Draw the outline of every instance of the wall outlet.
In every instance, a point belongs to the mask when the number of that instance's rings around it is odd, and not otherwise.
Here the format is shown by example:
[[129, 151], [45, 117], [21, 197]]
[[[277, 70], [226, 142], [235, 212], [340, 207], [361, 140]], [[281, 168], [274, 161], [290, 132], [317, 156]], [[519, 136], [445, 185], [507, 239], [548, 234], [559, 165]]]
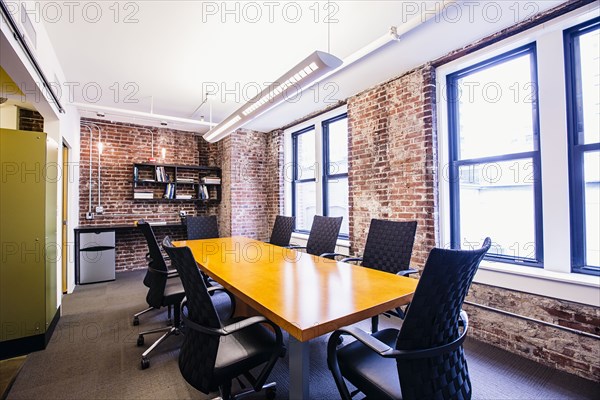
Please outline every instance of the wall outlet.
[[97, 214], [103, 214], [104, 210], [102, 206], [97, 206], [95, 210]]
[[86, 215], [86, 220], [93, 220], [94, 218], [94, 214], [91, 212], [87, 212]]

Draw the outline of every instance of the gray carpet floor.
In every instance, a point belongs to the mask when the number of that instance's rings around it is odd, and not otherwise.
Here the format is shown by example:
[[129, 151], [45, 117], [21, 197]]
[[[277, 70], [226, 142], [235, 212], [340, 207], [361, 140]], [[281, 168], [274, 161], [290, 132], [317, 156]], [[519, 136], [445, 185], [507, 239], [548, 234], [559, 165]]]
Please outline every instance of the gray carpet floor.
[[[9, 394], [8, 399], [212, 399], [218, 394], [204, 395], [187, 384], [179, 373], [177, 362], [178, 349], [183, 336], [171, 338], [151, 355], [151, 367], [145, 370], [140, 369], [140, 356], [144, 348], [148, 347], [154, 339], [149, 336], [143, 349], [135, 345], [138, 331], [165, 325], [166, 313], [157, 311], [142, 316], [140, 326], [134, 327], [131, 323], [132, 315], [146, 307], [145, 299], [146, 289], [141, 283], [144, 271], [118, 273], [116, 281], [76, 287], [74, 293], [63, 298], [63, 314], [47, 349], [29, 355]], [[526, 359], [473, 340], [467, 340], [465, 346], [475, 399], [600, 399], [600, 383], [595, 383], [542, 366]], [[311, 347], [310, 391], [312, 399], [335, 399], [339, 397], [325, 361], [326, 336], [314, 341]], [[277, 382], [277, 399], [286, 399], [288, 392], [288, 365], [286, 358], [279, 361], [269, 379]], [[398, 324], [395, 319], [381, 318], [381, 328]], [[357, 324], [367, 330], [370, 326], [368, 320]], [[259, 395], [252, 398], [263, 398]]]

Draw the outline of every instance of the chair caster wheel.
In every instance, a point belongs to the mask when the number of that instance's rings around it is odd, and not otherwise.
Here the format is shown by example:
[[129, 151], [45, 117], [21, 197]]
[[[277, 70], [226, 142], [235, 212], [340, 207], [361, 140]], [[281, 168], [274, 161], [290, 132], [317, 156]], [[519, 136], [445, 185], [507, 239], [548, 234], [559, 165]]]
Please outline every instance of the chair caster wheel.
[[141, 366], [142, 370], [149, 368], [150, 364], [149, 359], [145, 358], [142, 358], [141, 362]]
[[140, 336], [138, 336], [137, 342], [137, 346], [139, 347], [144, 345], [144, 338], [141, 334]]
[[276, 397], [276, 388], [272, 387], [273, 388], [267, 388], [265, 391], [265, 395], [266, 399], [270, 400], [274, 400]]
[[132, 322], [134, 326], [138, 326], [139, 324], [139, 319], [138, 317], [134, 317], [133, 322]]

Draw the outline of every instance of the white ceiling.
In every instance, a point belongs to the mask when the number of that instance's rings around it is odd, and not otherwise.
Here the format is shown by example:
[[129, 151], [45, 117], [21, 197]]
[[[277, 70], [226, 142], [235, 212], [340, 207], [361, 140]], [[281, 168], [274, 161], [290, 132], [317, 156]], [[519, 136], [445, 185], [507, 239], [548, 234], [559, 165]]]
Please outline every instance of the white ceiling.
[[[208, 121], [212, 104], [212, 121], [218, 123], [257, 93], [257, 88], [276, 79], [314, 50], [328, 51], [342, 59], [387, 33], [391, 25], [401, 28], [419, 10], [433, 10], [438, 1], [331, 1], [328, 8], [326, 1], [255, 1], [251, 2], [151, 1], [119, 2], [119, 14], [115, 13], [115, 2], [99, 2], [87, 7], [83, 1], [70, 16], [66, 7], [61, 18], [48, 15], [43, 20], [67, 80], [79, 84], [75, 90], [75, 102], [181, 117], [198, 119], [202, 114]], [[269, 131], [327, 106], [329, 100], [341, 100], [478, 39], [512, 25], [535, 11], [542, 11], [558, 5], [563, 1], [536, 1], [459, 2], [442, 17], [433, 19], [413, 30], [397, 42], [393, 42], [321, 83], [318, 92], [311, 90], [294, 103], [286, 102], [248, 124], [248, 128]], [[202, 101], [207, 87], [219, 87], [219, 93], [193, 114]], [[325, 23], [327, 10], [336, 11], [330, 24]], [[95, 13], [98, 3], [103, 7], [101, 17]], [[87, 99], [80, 89], [87, 85], [89, 89]], [[96, 96], [93, 86], [102, 88], [101, 96]], [[118, 100], [114, 97], [117, 85], [120, 89]], [[145, 123], [141, 118], [129, 122]], [[225, 14], [224, 3], [231, 12]], [[124, 101], [129, 93], [131, 102]], [[108, 111], [105, 118], [113, 119]]]

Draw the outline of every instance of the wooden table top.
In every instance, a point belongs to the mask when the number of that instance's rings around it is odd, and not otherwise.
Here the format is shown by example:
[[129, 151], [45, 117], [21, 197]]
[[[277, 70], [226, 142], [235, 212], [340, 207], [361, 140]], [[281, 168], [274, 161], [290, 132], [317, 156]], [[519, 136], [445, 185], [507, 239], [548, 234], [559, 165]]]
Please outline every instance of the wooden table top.
[[224, 238], [173, 242], [177, 246], [187, 246], [191, 248], [195, 259], [201, 269], [232, 293], [300, 341], [306, 341], [330, 332], [338, 328], [352, 324], [410, 302], [418, 280], [319, 257], [243, 237]]

